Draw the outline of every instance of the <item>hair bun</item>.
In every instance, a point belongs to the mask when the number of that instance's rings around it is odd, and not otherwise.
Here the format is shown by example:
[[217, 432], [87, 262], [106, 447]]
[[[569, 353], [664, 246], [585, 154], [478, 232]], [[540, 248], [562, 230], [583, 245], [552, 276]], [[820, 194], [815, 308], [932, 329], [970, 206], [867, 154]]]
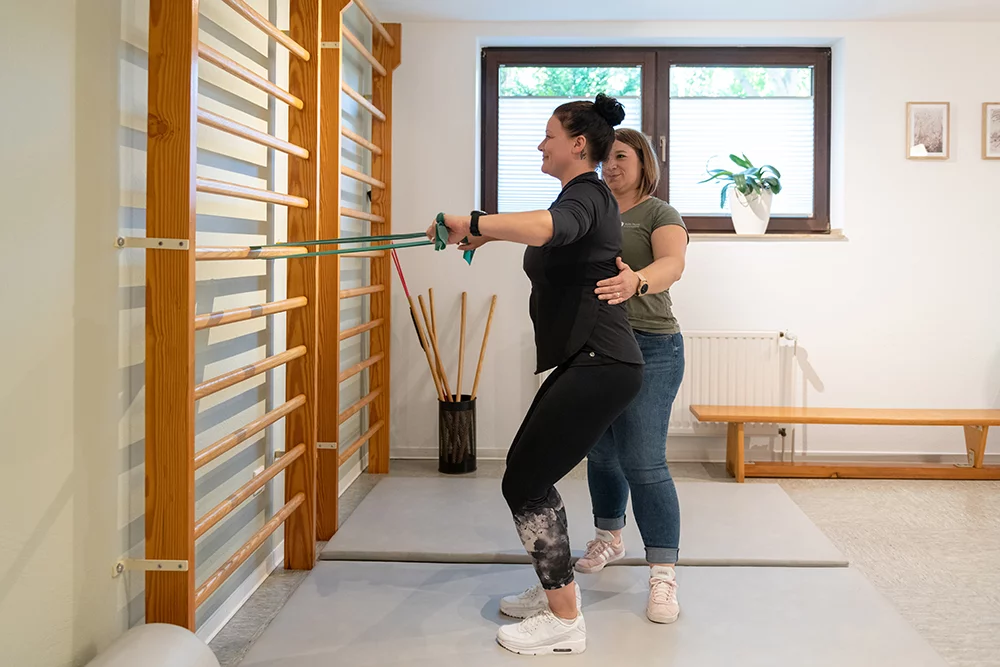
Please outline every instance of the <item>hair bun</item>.
[[616, 98], [610, 97], [600, 92], [597, 96], [594, 103], [596, 112], [607, 121], [611, 127], [615, 127], [621, 123], [626, 115], [623, 107]]

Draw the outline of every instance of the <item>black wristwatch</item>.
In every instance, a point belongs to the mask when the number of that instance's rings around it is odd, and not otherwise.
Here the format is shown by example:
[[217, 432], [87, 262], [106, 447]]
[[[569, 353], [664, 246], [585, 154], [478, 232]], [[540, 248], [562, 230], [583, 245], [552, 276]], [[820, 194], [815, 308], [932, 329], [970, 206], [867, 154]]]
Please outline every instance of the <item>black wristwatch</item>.
[[477, 210], [473, 210], [470, 214], [471, 215], [470, 228], [470, 233], [474, 236], [480, 236], [482, 235], [479, 229], [479, 218], [483, 215], [485, 215], [485, 212]]

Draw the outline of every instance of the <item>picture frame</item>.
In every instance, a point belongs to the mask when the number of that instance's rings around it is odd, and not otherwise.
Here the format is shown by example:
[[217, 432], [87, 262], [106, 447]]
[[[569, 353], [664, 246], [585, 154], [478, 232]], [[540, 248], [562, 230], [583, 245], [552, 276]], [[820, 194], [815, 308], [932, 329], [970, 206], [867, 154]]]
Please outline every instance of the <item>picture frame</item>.
[[983, 107], [982, 146], [982, 158], [985, 160], [1000, 160], [1000, 102], [984, 102]]
[[908, 102], [906, 107], [907, 121], [906, 126], [907, 135], [906, 158], [914, 160], [946, 160], [950, 158], [950, 102]]

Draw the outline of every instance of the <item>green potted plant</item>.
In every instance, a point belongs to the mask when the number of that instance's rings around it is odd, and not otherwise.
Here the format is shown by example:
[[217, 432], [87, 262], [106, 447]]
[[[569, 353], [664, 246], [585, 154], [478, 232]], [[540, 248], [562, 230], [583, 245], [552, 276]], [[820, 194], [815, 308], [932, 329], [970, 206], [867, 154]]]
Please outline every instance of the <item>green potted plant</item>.
[[744, 153], [741, 157], [731, 153], [730, 159], [741, 171], [731, 171], [723, 169], [707, 169], [708, 177], [699, 183], [718, 181], [723, 183], [720, 198], [720, 208], [724, 208], [730, 188], [734, 190], [733, 196], [729, 197], [730, 209], [735, 229], [738, 234], [765, 234], [769, 222], [772, 198], [781, 191], [780, 174], [777, 169], [769, 165], [755, 167]]

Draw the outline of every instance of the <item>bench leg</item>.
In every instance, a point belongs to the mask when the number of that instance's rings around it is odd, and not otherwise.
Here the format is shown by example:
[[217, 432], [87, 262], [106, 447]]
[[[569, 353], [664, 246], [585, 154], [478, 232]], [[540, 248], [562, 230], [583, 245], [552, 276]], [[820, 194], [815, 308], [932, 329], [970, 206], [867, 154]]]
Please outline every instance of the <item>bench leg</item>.
[[985, 451], [988, 433], [988, 426], [972, 426], [966, 425], [964, 428], [969, 463], [975, 468], [983, 468]]
[[744, 423], [728, 423], [726, 470], [740, 483], [744, 482]]

